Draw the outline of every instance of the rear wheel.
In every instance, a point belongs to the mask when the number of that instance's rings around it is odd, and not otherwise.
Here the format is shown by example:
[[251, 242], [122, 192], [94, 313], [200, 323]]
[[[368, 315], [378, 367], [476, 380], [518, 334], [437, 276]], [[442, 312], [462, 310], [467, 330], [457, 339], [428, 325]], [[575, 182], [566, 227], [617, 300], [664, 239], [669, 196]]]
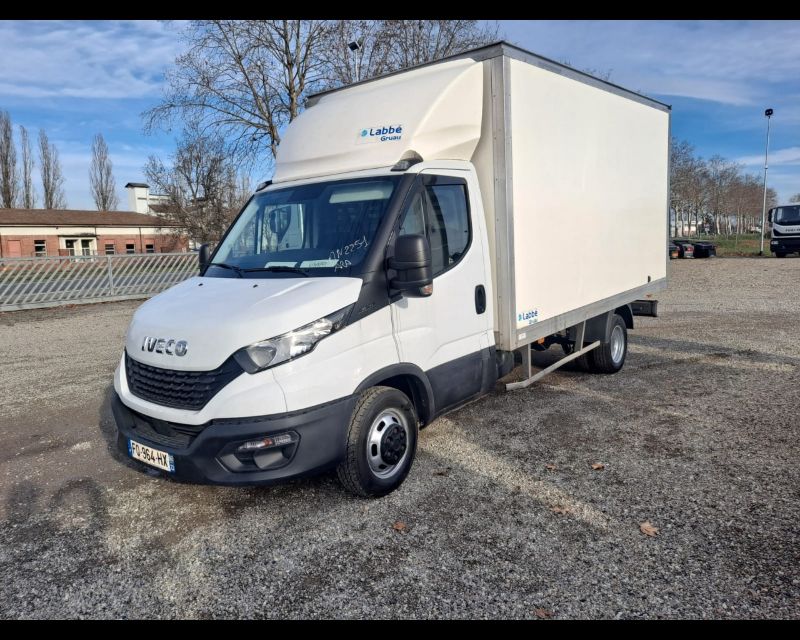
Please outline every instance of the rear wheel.
[[348, 431], [346, 457], [337, 469], [338, 477], [343, 486], [354, 494], [366, 497], [376, 497], [386, 495], [400, 486], [410, 471], [416, 452], [418, 429], [418, 421], [413, 405], [407, 396], [397, 389], [378, 386], [362, 392], [356, 404]]
[[614, 374], [623, 367], [627, 353], [627, 328], [624, 320], [619, 314], [613, 314], [609, 335], [607, 339], [586, 355], [586, 363], [591, 373]]

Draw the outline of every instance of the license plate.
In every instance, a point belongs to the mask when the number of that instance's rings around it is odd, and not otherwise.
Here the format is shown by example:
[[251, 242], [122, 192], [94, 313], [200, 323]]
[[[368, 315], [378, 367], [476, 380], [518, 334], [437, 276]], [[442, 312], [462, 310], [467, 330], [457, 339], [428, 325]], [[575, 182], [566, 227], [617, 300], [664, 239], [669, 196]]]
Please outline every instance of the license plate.
[[129, 440], [128, 445], [129, 454], [134, 458], [147, 464], [169, 472], [174, 472], [175, 470], [173, 455], [141, 444], [133, 440]]

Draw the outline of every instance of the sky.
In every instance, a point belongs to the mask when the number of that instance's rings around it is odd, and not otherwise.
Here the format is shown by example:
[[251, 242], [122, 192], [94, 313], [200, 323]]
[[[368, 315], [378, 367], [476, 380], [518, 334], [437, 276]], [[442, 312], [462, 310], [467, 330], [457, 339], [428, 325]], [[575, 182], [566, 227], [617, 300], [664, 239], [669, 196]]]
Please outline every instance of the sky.
[[[777, 190], [781, 201], [800, 191], [800, 21], [677, 21], [499, 21], [500, 31], [506, 40], [544, 56], [604, 75], [610, 73], [609, 80], [672, 105], [672, 135], [690, 141], [704, 158], [717, 154], [744, 163], [746, 171], [762, 174], [766, 133], [765, 108], [774, 108], [771, 126], [769, 185]], [[173, 133], [143, 134], [141, 112], [158, 103], [163, 89], [164, 72], [185, 46], [181, 38], [182, 22], [130, 21], [0, 21], [0, 110], [8, 110], [15, 125], [23, 124], [34, 137], [39, 128], [44, 128], [60, 152], [68, 207], [94, 209], [88, 182], [92, 135], [102, 133], [109, 147], [122, 209], [127, 208], [126, 183], [145, 181], [142, 168], [150, 154], [167, 159], [174, 149]]]

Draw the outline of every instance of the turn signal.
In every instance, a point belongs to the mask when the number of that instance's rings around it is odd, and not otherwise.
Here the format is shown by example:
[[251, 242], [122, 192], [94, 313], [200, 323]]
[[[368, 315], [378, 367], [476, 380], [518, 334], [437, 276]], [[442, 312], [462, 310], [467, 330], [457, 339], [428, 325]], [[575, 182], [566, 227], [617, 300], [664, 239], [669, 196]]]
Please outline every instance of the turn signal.
[[237, 452], [250, 452], [285, 446], [297, 442], [298, 438], [296, 434], [290, 433], [285, 433], [271, 436], [266, 436], [260, 439], [247, 442], [238, 447]]

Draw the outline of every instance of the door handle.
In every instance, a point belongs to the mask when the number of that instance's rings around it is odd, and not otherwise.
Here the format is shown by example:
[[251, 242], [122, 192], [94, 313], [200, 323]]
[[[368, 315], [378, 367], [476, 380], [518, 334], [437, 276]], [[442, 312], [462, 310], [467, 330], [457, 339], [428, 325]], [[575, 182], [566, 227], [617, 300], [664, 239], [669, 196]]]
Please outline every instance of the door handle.
[[485, 289], [483, 285], [477, 285], [475, 289], [475, 305], [476, 313], [479, 315], [484, 313], [486, 309], [486, 296]]

